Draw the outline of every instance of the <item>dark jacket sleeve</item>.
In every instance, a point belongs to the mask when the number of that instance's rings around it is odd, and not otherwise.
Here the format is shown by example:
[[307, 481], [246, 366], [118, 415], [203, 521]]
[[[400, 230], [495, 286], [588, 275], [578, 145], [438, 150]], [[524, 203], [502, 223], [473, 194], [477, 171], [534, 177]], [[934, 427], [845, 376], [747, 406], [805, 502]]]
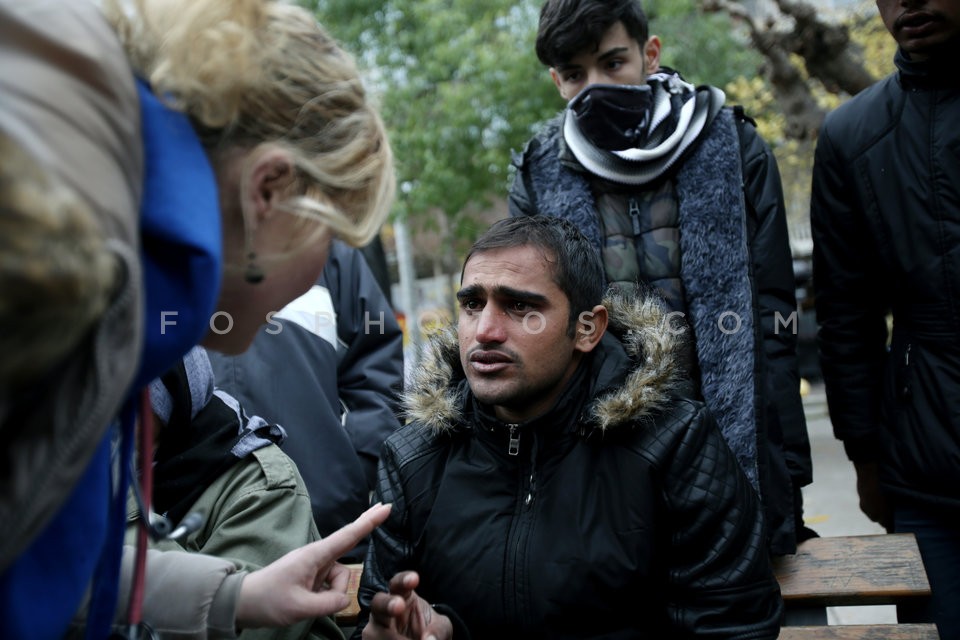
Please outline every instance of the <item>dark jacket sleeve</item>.
[[854, 461], [874, 461], [878, 454], [878, 429], [882, 390], [882, 373], [886, 356], [887, 327], [885, 319], [888, 299], [879, 256], [869, 243], [861, 241], [867, 230], [865, 215], [854, 203], [849, 186], [856, 183], [850, 175], [852, 160], [844, 156], [833, 141], [829, 116], [821, 130], [816, 148], [812, 182], [811, 221], [814, 244], [813, 260], [815, 301], [819, 327], [818, 338], [821, 362], [831, 419], [836, 437], [843, 441], [848, 455]]
[[[679, 442], [672, 443], [673, 452], [662, 456], [666, 461], [662, 480], [670, 547], [666, 601], [670, 617], [681, 637], [714, 638], [777, 638], [784, 609], [779, 586], [773, 574], [765, 542], [764, 521], [757, 496], [707, 410], [697, 402], [687, 417], [678, 414], [678, 419], [685, 423], [678, 431]], [[665, 445], [662, 437], [653, 448]]]
[[765, 396], [767, 400], [764, 410], [768, 437], [782, 448], [795, 489], [812, 483], [812, 466], [809, 441], [801, 397], [797, 355], [797, 315], [796, 286], [780, 175], [774, 155], [751, 124], [744, 122], [740, 128], [748, 230], [752, 260], [752, 268], [757, 297], [765, 370]]
[[373, 597], [376, 593], [388, 590], [389, 580], [399, 571], [413, 568], [412, 551], [413, 543], [410, 537], [407, 505], [400, 478], [397, 449], [392, 441], [388, 441], [383, 448], [379, 463], [377, 484], [372, 501], [392, 504], [390, 515], [384, 523], [372, 532], [358, 592], [360, 611], [354, 638], [358, 640], [369, 618], [369, 610]]
[[535, 205], [530, 201], [533, 196], [532, 189], [528, 189], [529, 173], [524, 161], [530, 150], [531, 145], [537, 145], [539, 141], [535, 138], [528, 142], [522, 153], [512, 153], [511, 165], [514, 171], [513, 179], [510, 185], [508, 196], [508, 209], [511, 217], [536, 214]]
[[[358, 592], [359, 614], [352, 640], [361, 640], [362, 632], [369, 619], [370, 604], [377, 593], [388, 591], [388, 583], [397, 572], [416, 569], [413, 554], [413, 545], [407, 500], [403, 488], [401, 476], [401, 460], [407, 458], [420, 436], [390, 439], [384, 446], [379, 462], [377, 484], [373, 501], [393, 504], [388, 520], [372, 532]], [[451, 619], [455, 640], [470, 640], [471, 636], [468, 629], [455, 611], [442, 603], [432, 603], [437, 611]]]
[[340, 344], [338, 351], [338, 392], [343, 412], [342, 423], [362, 464], [370, 489], [374, 486], [380, 450], [385, 439], [400, 426], [398, 395], [403, 389], [403, 336], [392, 308], [361, 251], [349, 249], [338, 261], [330, 263], [330, 269], [325, 269], [320, 282], [328, 287], [334, 299], [338, 300], [337, 333]]

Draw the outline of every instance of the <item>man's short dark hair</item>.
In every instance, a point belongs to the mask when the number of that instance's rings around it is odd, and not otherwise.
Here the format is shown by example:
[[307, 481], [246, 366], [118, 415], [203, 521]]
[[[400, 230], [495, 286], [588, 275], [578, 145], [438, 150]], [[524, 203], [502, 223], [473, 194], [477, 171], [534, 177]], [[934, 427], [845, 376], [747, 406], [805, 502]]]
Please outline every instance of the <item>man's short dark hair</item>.
[[572, 222], [551, 216], [520, 216], [503, 219], [495, 223], [477, 239], [464, 260], [464, 268], [473, 255], [491, 250], [532, 246], [544, 252], [546, 261], [553, 265], [553, 280], [568, 298], [570, 305], [568, 333], [573, 336], [580, 313], [602, 303], [605, 287], [605, 276], [599, 252]]
[[545, 66], [552, 67], [568, 62], [583, 50], [597, 48], [607, 30], [618, 22], [622, 22], [628, 34], [643, 46], [648, 38], [649, 29], [648, 22], [639, 0], [546, 0], [541, 9], [536, 44], [536, 55]]

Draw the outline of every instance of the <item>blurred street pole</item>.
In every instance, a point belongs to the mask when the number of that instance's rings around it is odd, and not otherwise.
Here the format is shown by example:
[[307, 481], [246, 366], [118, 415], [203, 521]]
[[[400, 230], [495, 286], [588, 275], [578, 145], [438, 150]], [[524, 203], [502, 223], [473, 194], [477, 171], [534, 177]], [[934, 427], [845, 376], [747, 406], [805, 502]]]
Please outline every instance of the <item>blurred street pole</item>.
[[406, 329], [409, 342], [405, 351], [405, 371], [411, 371], [418, 363], [421, 350], [421, 335], [415, 297], [415, 274], [412, 250], [409, 234], [405, 221], [399, 219], [393, 223], [396, 245], [400, 298], [399, 305], [406, 317]]

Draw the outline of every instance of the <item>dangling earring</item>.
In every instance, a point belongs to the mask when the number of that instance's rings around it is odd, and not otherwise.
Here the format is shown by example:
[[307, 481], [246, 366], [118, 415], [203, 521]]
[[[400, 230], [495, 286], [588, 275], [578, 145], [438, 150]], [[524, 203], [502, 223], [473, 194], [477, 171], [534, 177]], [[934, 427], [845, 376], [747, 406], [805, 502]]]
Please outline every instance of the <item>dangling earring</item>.
[[252, 251], [247, 254], [248, 263], [245, 272], [245, 281], [251, 284], [257, 284], [263, 281], [265, 277], [265, 275], [261, 267], [256, 263], [256, 253]]
[[[257, 256], [253, 246], [253, 239], [256, 219], [255, 212], [251, 210], [251, 205], [245, 198], [241, 198], [241, 210], [243, 223], [244, 243], [244, 250], [246, 251], [247, 263], [244, 274], [245, 281], [250, 284], [259, 284], [264, 280], [265, 274], [257, 261]], [[247, 183], [248, 176], [245, 172], [241, 178], [241, 193], [250, 192]]]

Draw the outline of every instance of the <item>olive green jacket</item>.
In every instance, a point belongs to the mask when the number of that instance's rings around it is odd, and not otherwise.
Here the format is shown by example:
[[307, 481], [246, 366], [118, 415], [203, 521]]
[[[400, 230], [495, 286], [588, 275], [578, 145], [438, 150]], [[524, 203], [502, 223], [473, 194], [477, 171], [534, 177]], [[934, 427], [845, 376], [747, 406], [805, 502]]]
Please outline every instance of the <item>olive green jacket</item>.
[[[250, 453], [208, 487], [190, 510], [204, 514], [203, 526], [177, 541], [165, 540], [151, 543], [151, 547], [160, 550], [184, 550], [231, 560], [240, 571], [253, 571], [276, 560], [288, 552], [321, 538], [314, 523], [309, 496], [300, 474], [292, 460], [276, 445], [269, 445]], [[243, 631], [239, 637], [244, 640], [300, 640], [306, 638], [321, 640], [342, 640], [343, 635], [331, 618], [323, 618], [280, 629], [260, 629]], [[170, 598], [177, 590], [163, 587], [155, 582], [169, 579], [177, 581], [177, 576], [152, 576], [147, 570], [147, 597]], [[127, 544], [135, 544], [139, 519], [139, 508], [131, 498], [128, 514]], [[157, 631], [164, 633], [162, 616], [150, 620]], [[150, 610], [161, 613], [166, 607], [151, 605]], [[179, 619], [175, 626], [178, 630], [184, 626]]]

